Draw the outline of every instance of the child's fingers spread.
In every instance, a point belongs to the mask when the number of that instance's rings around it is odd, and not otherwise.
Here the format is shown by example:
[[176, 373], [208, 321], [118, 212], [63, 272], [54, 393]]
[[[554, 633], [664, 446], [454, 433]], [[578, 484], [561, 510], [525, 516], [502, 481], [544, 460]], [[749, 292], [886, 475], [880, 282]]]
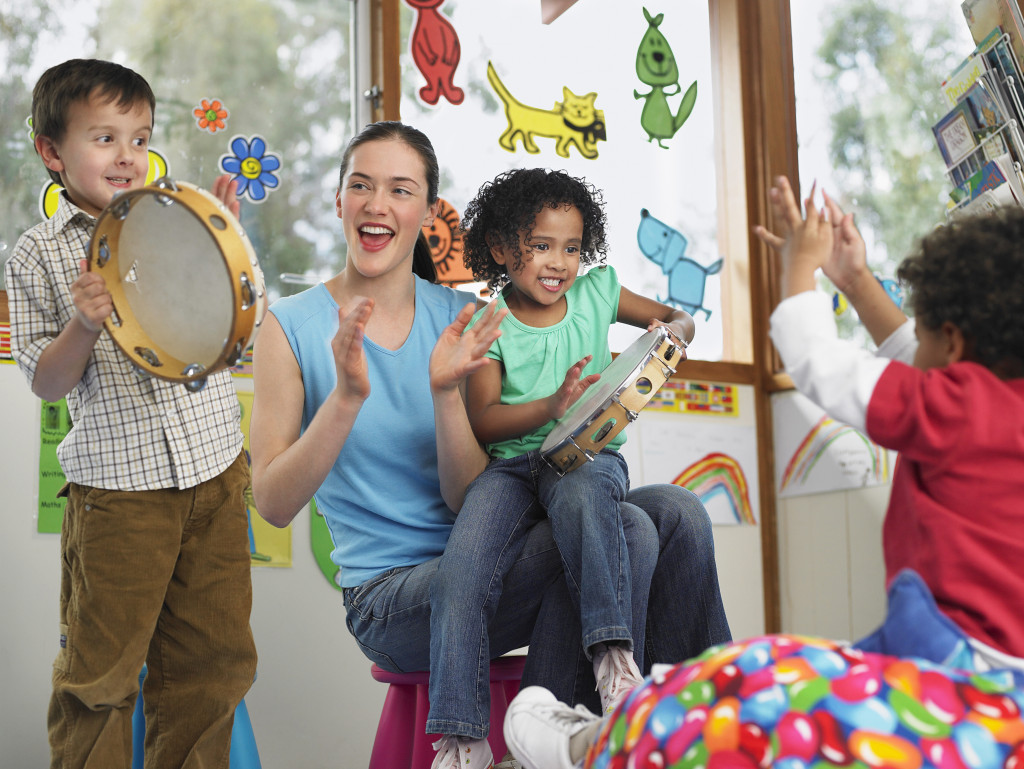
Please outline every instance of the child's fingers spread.
[[783, 238], [778, 236], [771, 232], [761, 225], [757, 225], [754, 229], [755, 235], [763, 242], [770, 247], [774, 249], [780, 248], [785, 242]]
[[778, 201], [775, 206], [777, 215], [790, 227], [800, 223], [802, 219], [800, 208], [794, 195], [791, 187], [785, 177], [782, 177], [777, 189], [779, 190]]

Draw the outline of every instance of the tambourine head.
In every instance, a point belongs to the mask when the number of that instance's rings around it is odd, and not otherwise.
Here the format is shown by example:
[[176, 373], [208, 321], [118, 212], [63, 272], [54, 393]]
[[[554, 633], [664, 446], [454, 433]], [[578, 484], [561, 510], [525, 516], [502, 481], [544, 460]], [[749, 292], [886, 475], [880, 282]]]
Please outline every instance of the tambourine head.
[[217, 198], [193, 185], [163, 177], [152, 185], [118, 194], [98, 218], [89, 249], [89, 269], [103, 276], [115, 308], [105, 325], [112, 338], [138, 369], [152, 376], [179, 382], [200, 382], [214, 372], [236, 364], [254, 336], [266, 308], [266, 292], [256, 256], [241, 225]]
[[610, 363], [601, 374], [601, 378], [569, 409], [548, 435], [541, 447], [542, 457], [561, 475], [581, 467], [610, 443], [626, 426], [637, 418], [641, 410], [675, 371], [674, 361], [680, 360], [678, 345], [666, 329], [659, 326], [643, 335]]

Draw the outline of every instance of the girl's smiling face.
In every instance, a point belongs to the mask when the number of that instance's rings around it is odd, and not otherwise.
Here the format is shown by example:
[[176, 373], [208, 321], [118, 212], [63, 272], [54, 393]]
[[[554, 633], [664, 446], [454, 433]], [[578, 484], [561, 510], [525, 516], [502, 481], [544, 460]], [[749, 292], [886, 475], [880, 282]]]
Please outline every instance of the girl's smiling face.
[[554, 207], [545, 205], [535, 217], [531, 232], [521, 231], [519, 247], [522, 254], [522, 264], [519, 270], [511, 269], [515, 255], [503, 245], [492, 248], [492, 256], [498, 264], [505, 265], [508, 269], [511, 287], [505, 294], [506, 303], [515, 316], [534, 325], [553, 325], [565, 316], [565, 294], [575, 281], [579, 269], [583, 230], [583, 218], [579, 209], [569, 204], [560, 204]]
[[437, 202], [430, 203], [424, 162], [416, 151], [402, 140], [391, 139], [365, 142], [352, 151], [342, 184], [336, 196], [336, 212], [343, 223], [350, 265], [366, 278], [385, 274], [412, 257], [414, 247], [422, 227], [431, 224], [436, 214]]

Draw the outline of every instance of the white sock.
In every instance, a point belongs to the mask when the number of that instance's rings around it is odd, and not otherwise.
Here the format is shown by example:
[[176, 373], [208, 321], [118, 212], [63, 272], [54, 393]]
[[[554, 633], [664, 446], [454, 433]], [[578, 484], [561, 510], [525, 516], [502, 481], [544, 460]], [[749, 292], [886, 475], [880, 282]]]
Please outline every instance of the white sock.
[[591, 647], [591, 651], [593, 667], [595, 678], [597, 677], [601, 663], [610, 650], [609, 646], [604, 643], [597, 643]]

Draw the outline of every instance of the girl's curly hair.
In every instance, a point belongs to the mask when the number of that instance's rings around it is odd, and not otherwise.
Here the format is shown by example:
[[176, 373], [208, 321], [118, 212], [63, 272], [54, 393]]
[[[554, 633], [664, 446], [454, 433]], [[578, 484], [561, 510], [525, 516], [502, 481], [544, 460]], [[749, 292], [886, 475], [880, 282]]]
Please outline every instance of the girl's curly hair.
[[575, 178], [562, 171], [542, 169], [513, 169], [482, 185], [477, 194], [467, 206], [461, 221], [464, 248], [463, 261], [477, 281], [486, 281], [489, 288], [496, 293], [509, 279], [508, 267], [496, 263], [491, 256], [490, 246], [504, 246], [514, 254], [510, 270], [519, 270], [523, 263], [523, 254], [520, 248], [520, 234], [525, 232], [527, 241], [531, 236], [536, 216], [543, 207], [575, 206], [583, 217], [583, 237], [580, 254], [580, 264], [604, 263], [607, 254], [606, 221], [601, 192], [581, 178]]
[[1006, 379], [1024, 376], [1024, 269], [1024, 208], [1008, 205], [991, 213], [961, 219], [936, 229], [921, 239], [917, 251], [906, 258], [897, 270], [897, 278], [910, 287], [910, 304], [918, 323], [931, 330], [937, 330], [947, 321], [958, 327], [965, 338], [968, 359], [978, 362]]

